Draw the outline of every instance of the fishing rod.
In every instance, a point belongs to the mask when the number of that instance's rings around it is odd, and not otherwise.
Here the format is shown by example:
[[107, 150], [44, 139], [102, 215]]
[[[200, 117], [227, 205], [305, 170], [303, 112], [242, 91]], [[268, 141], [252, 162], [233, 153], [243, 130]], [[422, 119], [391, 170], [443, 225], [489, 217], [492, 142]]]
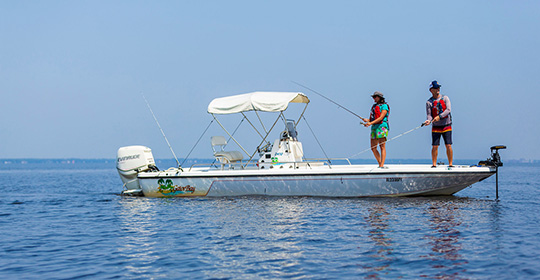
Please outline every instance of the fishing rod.
[[177, 166], [183, 171], [181, 167], [177, 157], [170, 144], [167, 138], [158, 121], [156, 117], [147, 100], [142, 92], [141, 93], [141, 94], [145, 101], [154, 119], [164, 138], [176, 161], [177, 162]]
[[[327, 97], [316, 91], [308, 87], [294, 81], [290, 81], [292, 82], [299, 86], [300, 86], [317, 94], [331, 102], [335, 104], [341, 108], [345, 110], [359, 118], [364, 122], [364, 118], [355, 113], [341, 105]], [[409, 133], [414, 131], [426, 125], [427, 124], [423, 123], [421, 125], [408, 131], [403, 133], [388, 140], [381, 143], [386, 143], [390, 141], [394, 140]], [[378, 146], [376, 145], [372, 147], [371, 147], [356, 154], [350, 157], [351, 158], [352, 158], [360, 154], [372, 149], [372, 148]], [[365, 124], [363, 123], [361, 122], [361, 124]]]
[[[403, 136], [416, 130], [426, 125], [427, 124], [423, 123], [421, 125], [403, 133], [392, 138], [379, 144], [381, 144], [389, 142]], [[377, 147], [378, 143], [377, 145], [372, 146], [354, 155], [349, 157], [349, 158], [353, 158], [365, 152], [370, 150], [375, 147]]]
[[354, 115], [359, 118], [363, 121], [365, 119], [362, 117], [350, 110], [334, 101], [320, 93], [308, 87], [294, 81], [290, 81], [292, 82], [299, 86], [300, 86], [312, 92], [317, 94], [322, 97], [333, 103], [339, 107]]

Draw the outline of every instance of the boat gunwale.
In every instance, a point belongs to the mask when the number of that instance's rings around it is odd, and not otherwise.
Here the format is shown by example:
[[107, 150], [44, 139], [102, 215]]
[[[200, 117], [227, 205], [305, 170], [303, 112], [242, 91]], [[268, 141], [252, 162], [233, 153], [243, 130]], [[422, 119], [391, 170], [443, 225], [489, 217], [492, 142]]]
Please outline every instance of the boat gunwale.
[[[179, 172], [170, 171], [170, 174], [166, 171], [139, 173], [138, 178], [141, 179], [148, 179], [164, 177], [171, 178], [226, 178], [249, 177], [291, 177], [314, 176], [318, 177], [323, 176], [366, 176], [364, 175], [379, 176], [383, 175], [387, 176], [408, 175], [446, 175], [482, 175], [480, 174], [492, 176], [497, 171], [488, 167], [488, 170], [430, 170], [426, 172], [426, 170], [405, 171], [401, 170], [394, 171], [386, 169], [376, 170], [373, 169], [354, 172], [350, 170], [338, 170], [334, 169], [316, 170], [310, 170], [306, 173], [304, 169], [302, 173], [297, 172], [291, 173], [298, 170], [275, 170], [275, 172], [264, 173], [260, 172], [255, 173], [251, 172], [247, 173], [243, 170], [225, 170], [203, 171]], [[248, 170], [251, 171], [261, 171], [259, 170]], [[238, 174], [229, 174], [233, 172]]]

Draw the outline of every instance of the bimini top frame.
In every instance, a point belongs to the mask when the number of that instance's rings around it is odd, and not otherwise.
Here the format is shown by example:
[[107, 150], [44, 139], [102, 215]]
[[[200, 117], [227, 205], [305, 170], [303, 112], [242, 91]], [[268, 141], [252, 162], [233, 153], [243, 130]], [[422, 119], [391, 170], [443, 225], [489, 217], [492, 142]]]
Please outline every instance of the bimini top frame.
[[[264, 144], [268, 136], [272, 131], [279, 119], [279, 118], [284, 117], [283, 113], [288, 107], [289, 103], [305, 103], [306, 105], [299, 118], [295, 124], [297, 125], [300, 120], [303, 116], [310, 100], [304, 93], [298, 92], [253, 92], [244, 94], [218, 98], [211, 101], [208, 107], [208, 113], [212, 114], [215, 120], [235, 143], [250, 157], [246, 165], [249, 164], [262, 144]], [[261, 143], [257, 147], [254, 153], [250, 155], [240, 144], [223, 126], [215, 116], [217, 114], [228, 114], [241, 113], [247, 119], [244, 113], [248, 111], [255, 111], [264, 129], [264, 126], [258, 114], [258, 111], [267, 112], [281, 112], [272, 126], [268, 131], [265, 130], [266, 134], [263, 138]], [[249, 122], [252, 127], [261, 135], [251, 122]]]

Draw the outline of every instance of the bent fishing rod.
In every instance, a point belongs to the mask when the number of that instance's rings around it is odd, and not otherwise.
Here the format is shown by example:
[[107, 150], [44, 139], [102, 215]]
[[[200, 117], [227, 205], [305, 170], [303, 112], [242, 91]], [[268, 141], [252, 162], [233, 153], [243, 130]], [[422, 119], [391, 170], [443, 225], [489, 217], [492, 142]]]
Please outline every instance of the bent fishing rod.
[[334, 101], [320, 93], [308, 87], [294, 81], [291, 81], [291, 82], [308, 90], [314, 93], [315, 93], [331, 102], [338, 106], [338, 107], [343, 109], [350, 113], [359, 118], [363, 121], [365, 118], [362, 117], [350, 110]]
[[142, 92], [141, 93], [141, 94], [147, 105], [154, 119], [164, 138], [176, 161], [179, 169], [180, 168], [183, 172], [183, 170], [180, 165], [179, 161], [176, 155], [169, 142], [156, 117], [147, 100]]
[[[322, 97], [335, 104], [341, 108], [354, 115], [362, 120], [360, 123], [363, 124], [364, 118], [355, 113], [343, 106], [334, 101], [318, 92], [308, 87], [294, 81], [290, 81], [297, 85], [302, 87], [312, 92], [317, 94]], [[394, 137], [386, 141], [385, 141], [381, 143], [386, 143], [393, 140], [412, 132], [426, 125], [427, 124], [423, 123], [421, 125]], [[372, 149], [372, 148], [378, 146], [376, 145], [372, 147], [371, 147], [356, 154], [352, 156], [349, 157], [352, 158]]]

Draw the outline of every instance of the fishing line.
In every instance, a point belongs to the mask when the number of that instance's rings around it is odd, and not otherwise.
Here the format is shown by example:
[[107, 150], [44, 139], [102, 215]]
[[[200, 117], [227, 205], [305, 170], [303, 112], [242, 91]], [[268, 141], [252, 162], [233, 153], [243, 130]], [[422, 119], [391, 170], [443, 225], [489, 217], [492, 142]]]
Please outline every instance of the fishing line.
[[177, 158], [177, 157], [170, 144], [156, 117], [147, 100], [142, 92], [141, 93], [141, 94], [145, 101], [154, 119], [164, 138], [176, 161], [179, 168], [183, 171]]
[[[290, 81], [297, 85], [302, 87], [312, 92], [317, 94], [322, 97], [333, 103], [339, 107], [354, 115], [362, 120], [365, 119], [352, 111], [334, 101], [320, 93], [308, 87], [294, 81]], [[409, 133], [414, 131], [426, 125], [424, 124], [423, 124], [419, 126], [401, 134], [381, 143], [386, 143], [390, 141], [394, 140]], [[369, 148], [349, 157], [350, 158], [352, 158], [372, 149], [372, 148], [378, 146], [376, 145], [374, 146]], [[362, 121], [361, 124], [365, 124]]]
[[[421, 125], [408, 131], [394, 137], [386, 141], [385, 141], [381, 143], [386, 143], [396, 139], [407, 134], [412, 132], [426, 125], [423, 122]], [[365, 152], [370, 150], [375, 147], [377, 147], [378, 144], [377, 144], [358, 153], [354, 155], [349, 157], [349, 158], [353, 158]]]
[[354, 115], [359, 118], [363, 121], [364, 118], [362, 117], [350, 110], [334, 101], [320, 93], [308, 87], [294, 81], [290, 81], [292, 82], [299, 86], [300, 86], [312, 92], [317, 94], [322, 97], [333, 103], [339, 107]]
[[331, 162], [329, 158], [321, 144], [315, 134], [311, 127], [307, 121], [304, 115], [303, 118], [308, 127], [313, 135], [316, 141], [326, 157], [327, 160], [329, 164], [329, 167], [332, 168], [331, 166]]
[[198, 144], [209, 128], [213, 122], [214, 121], [213, 118], [202, 134], [197, 141], [183, 161], [182, 164], [182, 166], [189, 157], [192, 152]]

